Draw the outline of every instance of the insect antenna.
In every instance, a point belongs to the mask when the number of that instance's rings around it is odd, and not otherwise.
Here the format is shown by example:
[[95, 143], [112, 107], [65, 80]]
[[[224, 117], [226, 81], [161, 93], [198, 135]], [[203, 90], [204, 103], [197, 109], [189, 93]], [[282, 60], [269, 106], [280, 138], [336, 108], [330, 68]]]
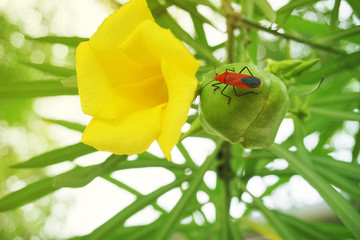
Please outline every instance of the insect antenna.
[[214, 76], [218, 75], [217, 74], [216, 71], [216, 67], [218, 63], [219, 63], [222, 58], [222, 56], [216, 63], [214, 67]]
[[[216, 67], [218, 63], [219, 63], [222, 58], [220, 58], [216, 63], [214, 67], [214, 76], [215, 76], [219, 75], [216, 73]], [[203, 86], [199, 91], [202, 92], [200, 91], [204, 88], [213, 81], [214, 81], [214, 79], [210, 81]]]

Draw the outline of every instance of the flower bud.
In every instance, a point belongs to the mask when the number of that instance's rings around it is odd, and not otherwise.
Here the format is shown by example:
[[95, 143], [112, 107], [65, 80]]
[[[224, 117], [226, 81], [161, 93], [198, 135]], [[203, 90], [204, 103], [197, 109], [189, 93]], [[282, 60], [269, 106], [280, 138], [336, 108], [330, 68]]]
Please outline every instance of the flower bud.
[[[268, 147], [273, 143], [280, 124], [285, 115], [289, 100], [286, 88], [282, 81], [274, 75], [263, 70], [252, 64], [236, 63], [222, 66], [206, 74], [203, 80], [200, 84], [200, 109], [199, 107], [200, 120], [204, 129], [209, 133], [220, 136], [232, 143], [239, 143], [245, 148], [255, 149]], [[252, 75], [262, 81], [261, 86], [256, 88], [246, 88], [225, 84], [215, 80], [215, 76], [224, 73], [228, 68], [228, 72], [239, 73], [245, 66], [249, 69], [244, 69], [240, 74]], [[236, 81], [241, 81], [241, 75], [233, 75]]]

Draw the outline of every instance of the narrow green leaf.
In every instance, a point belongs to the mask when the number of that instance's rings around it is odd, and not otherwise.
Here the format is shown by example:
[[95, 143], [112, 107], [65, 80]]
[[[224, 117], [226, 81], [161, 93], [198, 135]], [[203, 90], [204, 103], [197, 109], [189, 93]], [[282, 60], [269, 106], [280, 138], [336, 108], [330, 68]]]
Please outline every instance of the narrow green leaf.
[[145, 157], [142, 157], [134, 161], [124, 161], [118, 164], [116, 168], [116, 170], [128, 169], [133, 168], [157, 167], [162, 167], [169, 170], [173, 171], [180, 170], [180, 172], [182, 172], [186, 169], [193, 169], [193, 166], [189, 164], [177, 164], [170, 162], [165, 159], [149, 159]]
[[283, 239], [290, 240], [297, 240], [296, 236], [292, 230], [292, 229], [288, 227], [286, 223], [282, 221], [279, 217], [277, 217], [275, 213], [267, 208], [263, 203], [262, 200], [256, 197], [250, 193], [247, 189], [245, 184], [238, 178], [237, 177], [237, 182], [241, 189], [246, 192], [250, 194], [254, 202], [262, 213], [264, 214], [269, 223], [273, 226], [276, 231]]
[[62, 148], [51, 151], [32, 158], [25, 162], [20, 163], [13, 166], [11, 167], [14, 168], [34, 168], [43, 167], [47, 166], [66, 161], [71, 161], [78, 157], [97, 151], [96, 149], [90, 146], [84, 144], [80, 142], [81, 143], [79, 143]]
[[358, 180], [360, 180], [360, 165], [346, 162], [337, 160], [335, 160], [329, 156], [326, 156], [312, 155], [312, 159], [313, 159], [317, 166], [322, 167], [326, 169], [330, 168], [332, 170], [344, 176]]
[[291, 226], [298, 231], [298, 235], [302, 237], [303, 238], [314, 240], [335, 240], [335, 238], [329, 234], [325, 234], [324, 232], [320, 231], [312, 226], [310, 224], [299, 219], [279, 212], [274, 212], [275, 214], [290, 226]]
[[353, 36], [354, 35], [358, 35], [360, 32], [360, 26], [355, 26], [355, 27], [348, 29], [336, 32], [327, 36], [316, 40], [316, 42], [321, 43], [329, 43], [335, 41], [341, 40], [347, 37]]
[[320, 97], [315, 100], [311, 101], [311, 105], [327, 105], [329, 106], [335, 104], [348, 104], [354, 102], [360, 102], [360, 96], [359, 92], [348, 92], [350, 93], [339, 94], [334, 96], [330, 96], [326, 95], [320, 98]]
[[206, 18], [199, 13], [196, 9], [196, 5], [179, 0], [167, 0], [167, 2], [171, 3], [182, 9], [186, 11], [192, 16], [198, 20], [203, 23], [206, 23], [214, 27], [212, 23]]
[[62, 85], [59, 80], [41, 80], [43, 81], [19, 82], [11, 83], [2, 85], [0, 89], [0, 99], [5, 98], [24, 98], [41, 97], [47, 96], [70, 95], [77, 95], [79, 90], [72, 88], [67, 88]]
[[104, 163], [98, 165], [86, 167], [78, 167], [68, 172], [55, 176], [53, 180], [53, 187], [69, 187], [73, 188], [82, 187], [86, 185], [92, 181], [96, 177], [106, 173], [112, 170], [123, 160], [128, 157], [124, 155], [119, 156], [115, 155], [110, 155]]
[[77, 82], [77, 76], [75, 75], [68, 77], [64, 79], [63, 79], [60, 81], [63, 86], [66, 87], [72, 88], [76, 88], [78, 87]]
[[335, 0], [334, 6], [331, 17], [330, 24], [332, 30], [334, 30], [336, 27], [339, 15], [339, 9], [341, 1], [342, 0]]
[[330, 169], [317, 166], [315, 168], [317, 172], [318, 172], [333, 185], [338, 188], [345, 192], [346, 192], [355, 199], [356, 199], [360, 202], [360, 196], [359, 185], [355, 183], [351, 180], [344, 177], [340, 175], [336, 174], [336, 171], [331, 171]]
[[269, 4], [267, 0], [256, 0], [254, 1], [257, 7], [263, 12], [267, 19], [271, 21], [271, 22], [275, 22], [276, 18], [276, 13], [272, 8], [270, 4]]
[[351, 112], [344, 112], [344, 111], [328, 109], [315, 107], [309, 107], [308, 109], [310, 113], [324, 117], [330, 118], [334, 120], [344, 121], [347, 120], [360, 121], [360, 115], [359, 113]]
[[206, 6], [210, 8], [215, 12], [220, 13], [218, 14], [223, 14], [223, 12], [221, 11], [222, 10], [212, 4], [209, 0], [190, 0], [188, 1], [196, 4], [200, 4]]
[[200, 21], [195, 17], [191, 15], [191, 16], [193, 23], [196, 34], [196, 39], [200, 42], [206, 46], [208, 46], [208, 42], [206, 36], [204, 28], [204, 25], [202, 21]]
[[[177, 204], [165, 218], [162, 227], [157, 234], [156, 239], [167, 239], [177, 221], [179, 221], [179, 217], [180, 217], [182, 212], [186, 209], [187, 205], [198, 189], [199, 186], [203, 179], [204, 174], [209, 168], [216, 158], [216, 155], [220, 147], [218, 147], [213, 154], [209, 156], [198, 170], [194, 174], [194, 179], [190, 183], [190, 187], [186, 190]], [[216, 146], [221, 146], [221, 143]]]
[[57, 190], [57, 189], [52, 186], [52, 178], [46, 178], [37, 182], [30, 184], [23, 188], [7, 195], [0, 199], [0, 212], [2, 212], [10, 210], [24, 205], [42, 197]]
[[127, 219], [145, 207], [150, 204], [163, 194], [180, 185], [182, 182], [187, 181], [193, 177], [190, 175], [188, 176], [182, 176], [178, 178], [173, 182], [165, 186], [160, 188], [153, 192], [143, 197], [138, 199], [126, 208], [121, 211], [105, 223], [96, 229], [90, 234], [84, 237], [84, 239], [89, 240], [99, 240], [106, 239], [107, 235], [111, 234], [111, 232], [120, 227], [125, 221]]
[[293, 0], [278, 10], [277, 9], [277, 13], [284, 13], [289, 11], [291, 12], [296, 9], [300, 8], [304, 6], [307, 6], [314, 3], [318, 2], [320, 0]]
[[310, 225], [312, 225], [312, 226], [320, 231], [327, 233], [336, 239], [353, 239], [353, 235], [349, 231], [344, 225], [336, 223], [324, 222], [311, 222]]
[[[357, 51], [357, 52], [336, 58], [333, 58], [325, 64], [321, 66], [321, 68], [315, 70], [301, 75], [296, 79], [298, 82], [307, 83], [312, 81], [315, 79], [319, 79], [323, 76], [337, 75], [341, 74], [345, 74], [351, 70], [356, 68], [360, 63], [358, 60], [360, 57], [360, 51]], [[339, 76], [336, 77], [339, 78]]]
[[290, 30], [303, 34], [311, 36], [317, 36], [322, 37], [320, 36], [325, 36], [331, 33], [331, 32], [327, 24], [323, 24], [316, 22], [307, 20], [300, 16], [290, 15], [286, 20], [285, 22], [280, 25], [280, 26], [286, 30]]
[[70, 47], [77, 47], [80, 43], [81, 42], [90, 40], [88, 38], [72, 37], [54, 36], [48, 36], [44, 37], [34, 38], [27, 36], [26, 38], [30, 40], [34, 40], [44, 42], [56, 44], [54, 43], [58, 43], [66, 45]]
[[291, 152], [281, 146], [277, 144], [274, 144], [268, 148], [271, 151], [279, 157], [287, 160], [291, 168], [302, 176], [308, 183], [314, 187], [333, 210], [357, 239], [360, 239], [360, 215], [346, 199], [340, 194], [326, 181], [315, 172], [314, 169], [301, 159], [299, 159]]
[[44, 64], [36, 64], [34, 63], [21, 61], [21, 63], [27, 66], [35, 68], [43, 72], [48, 73], [59, 76], [67, 77], [76, 74], [76, 70], [74, 69], [63, 67], [58, 67], [53, 65], [42, 63]]
[[[360, 127], [356, 135], [355, 136], [355, 144], [352, 151], [352, 162], [354, 165], [359, 163], [357, 159], [358, 159], [359, 154], [360, 150]], [[358, 166], [360, 165], [355, 165]]]
[[44, 121], [60, 125], [69, 129], [74, 130], [79, 132], [83, 132], [85, 130], [86, 126], [83, 125], [78, 123], [66, 121], [64, 120], [47, 119], [43, 119]]

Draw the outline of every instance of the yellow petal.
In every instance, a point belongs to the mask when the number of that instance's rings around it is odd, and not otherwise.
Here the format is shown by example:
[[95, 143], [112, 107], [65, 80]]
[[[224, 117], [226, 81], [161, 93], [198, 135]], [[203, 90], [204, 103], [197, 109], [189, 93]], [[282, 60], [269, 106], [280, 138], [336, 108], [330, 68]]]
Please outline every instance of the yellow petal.
[[78, 46], [76, 54], [76, 61], [78, 85], [80, 98], [83, 111], [87, 114], [95, 117], [99, 119], [105, 119], [110, 120], [126, 116], [132, 113], [146, 108], [150, 108], [168, 101], [167, 89], [160, 71], [154, 69], [147, 71], [142, 68], [137, 64], [130, 64], [131, 60], [126, 62], [127, 57], [123, 54], [118, 61], [120, 65], [117, 67], [120, 71], [116, 75], [116, 65], [112, 71], [101, 59], [99, 59], [87, 42], [83, 42]]
[[187, 74], [190, 75], [194, 75], [198, 69], [199, 63], [179, 40], [168, 30], [162, 28], [152, 21], [143, 21], [132, 34], [120, 47], [132, 60], [142, 64], [147, 64], [151, 62], [160, 65], [163, 57], [167, 57], [170, 60]]
[[162, 121], [161, 133], [157, 140], [163, 152], [168, 160], [171, 160], [170, 152], [179, 139], [182, 126], [186, 123], [187, 116], [197, 88], [197, 82], [192, 75], [190, 76], [182, 72], [177, 65], [165, 58], [162, 62], [162, 70], [168, 89], [169, 100], [166, 108], [164, 109], [164, 113]]
[[146, 110], [137, 112], [123, 119], [111, 121], [100, 120], [95, 118], [93, 118], [83, 133], [82, 141], [86, 144], [94, 147], [99, 150], [111, 152], [120, 155], [125, 154], [130, 155], [140, 153], [146, 151], [153, 141], [156, 139], [160, 132], [160, 123], [162, 111], [164, 104]]
[[145, 20], [155, 21], [154, 20], [147, 5], [146, 0], [132, 0], [127, 3], [117, 10], [107, 18], [104, 21], [99, 27], [95, 34], [90, 38], [90, 42], [91, 46], [99, 50], [116, 47], [127, 38], [136, 27]]

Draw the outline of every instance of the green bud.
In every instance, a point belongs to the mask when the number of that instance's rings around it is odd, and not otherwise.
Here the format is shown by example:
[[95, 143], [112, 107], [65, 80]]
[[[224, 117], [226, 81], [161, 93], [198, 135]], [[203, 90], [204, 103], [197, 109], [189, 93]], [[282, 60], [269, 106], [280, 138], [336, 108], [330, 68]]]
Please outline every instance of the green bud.
[[[289, 100], [286, 88], [282, 81], [274, 75], [263, 70], [252, 64], [236, 63], [222, 66], [216, 69], [216, 74], [221, 74], [227, 69], [234, 69], [237, 74], [245, 65], [249, 68], [254, 77], [261, 79], [262, 83], [261, 87], [249, 89], [235, 87], [236, 91], [235, 94], [233, 86], [224, 84], [219, 84], [217, 89], [213, 84], [219, 82], [214, 79], [214, 71], [207, 73], [200, 85], [200, 107], [199, 111], [201, 124], [205, 130], [212, 134], [220, 136], [232, 143], [239, 143], [245, 148], [264, 148], [269, 146], [273, 143], [280, 124], [285, 115]], [[251, 75], [246, 69], [241, 73]], [[230, 103], [228, 97], [224, 96], [224, 94], [230, 97]], [[245, 93], [249, 93], [244, 95], [238, 96]]]

